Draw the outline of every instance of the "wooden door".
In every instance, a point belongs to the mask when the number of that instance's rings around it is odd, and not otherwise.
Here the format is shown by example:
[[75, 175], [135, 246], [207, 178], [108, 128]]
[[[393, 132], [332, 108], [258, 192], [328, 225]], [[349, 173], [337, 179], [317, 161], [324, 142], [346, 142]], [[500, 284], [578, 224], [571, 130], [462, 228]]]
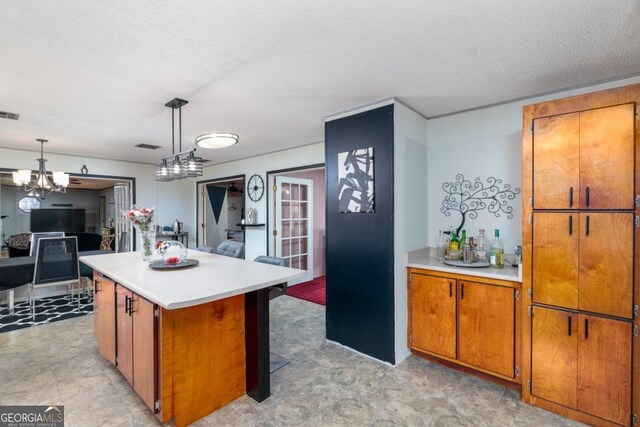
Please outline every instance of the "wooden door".
[[118, 368], [130, 384], [133, 385], [133, 355], [132, 318], [128, 311], [129, 298], [131, 298], [132, 293], [124, 287], [116, 285], [116, 308], [117, 330], [117, 364]]
[[156, 350], [156, 319], [154, 313], [155, 308], [154, 304], [142, 298], [137, 295], [133, 294], [132, 310], [133, 344], [133, 386], [135, 390], [149, 408], [153, 411], [156, 398], [155, 393], [156, 369], [155, 362]]
[[631, 323], [593, 316], [579, 315], [578, 353], [578, 399], [577, 408], [582, 411], [623, 425], [629, 425], [631, 414], [631, 358], [632, 328]]
[[628, 318], [632, 318], [633, 264], [633, 242], [634, 222], [633, 213], [589, 213], [580, 214], [579, 273], [579, 306], [580, 310]]
[[411, 330], [412, 338], [411, 347], [415, 349], [434, 353], [451, 358], [456, 358], [456, 280], [426, 275], [413, 274], [411, 281]]
[[634, 209], [634, 157], [635, 147], [634, 140], [635, 104], [631, 103], [580, 112], [580, 204], [583, 209]]
[[539, 397], [574, 409], [577, 404], [578, 337], [578, 315], [575, 313], [534, 306], [532, 310], [532, 343], [531, 366], [531, 394]]
[[578, 256], [580, 229], [579, 213], [534, 213], [533, 230], [533, 301], [540, 303], [570, 308], [578, 308]]
[[580, 124], [578, 112], [542, 118], [534, 120], [533, 147], [533, 200], [535, 209], [579, 209], [578, 193], [580, 184], [579, 177], [580, 164], [579, 159], [580, 138], [579, 136]]
[[97, 341], [99, 353], [113, 364], [116, 364], [116, 333], [115, 300], [115, 284], [116, 283], [94, 272], [94, 312], [93, 316], [94, 328], [94, 335]]
[[463, 281], [459, 281], [458, 320], [458, 359], [471, 365], [510, 377], [515, 377], [515, 293], [514, 288]]

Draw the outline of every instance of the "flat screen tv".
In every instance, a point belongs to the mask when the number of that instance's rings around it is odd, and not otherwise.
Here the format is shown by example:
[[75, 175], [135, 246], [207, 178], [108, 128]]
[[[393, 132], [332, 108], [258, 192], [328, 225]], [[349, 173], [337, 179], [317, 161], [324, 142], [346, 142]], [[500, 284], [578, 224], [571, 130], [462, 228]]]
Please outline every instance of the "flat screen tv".
[[50, 209], [32, 209], [30, 215], [30, 227], [32, 232], [39, 232], [62, 231], [66, 233], [73, 232], [85, 232], [85, 209], [72, 209], [52, 208]]

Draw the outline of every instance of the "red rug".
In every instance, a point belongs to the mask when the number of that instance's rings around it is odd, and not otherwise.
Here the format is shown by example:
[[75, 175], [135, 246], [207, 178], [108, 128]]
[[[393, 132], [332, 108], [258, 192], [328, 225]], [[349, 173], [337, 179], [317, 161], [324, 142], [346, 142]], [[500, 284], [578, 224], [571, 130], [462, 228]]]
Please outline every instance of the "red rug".
[[326, 304], [326, 283], [325, 276], [321, 276], [310, 281], [301, 283], [300, 284], [288, 287], [286, 294], [293, 297], [308, 301], [325, 306]]

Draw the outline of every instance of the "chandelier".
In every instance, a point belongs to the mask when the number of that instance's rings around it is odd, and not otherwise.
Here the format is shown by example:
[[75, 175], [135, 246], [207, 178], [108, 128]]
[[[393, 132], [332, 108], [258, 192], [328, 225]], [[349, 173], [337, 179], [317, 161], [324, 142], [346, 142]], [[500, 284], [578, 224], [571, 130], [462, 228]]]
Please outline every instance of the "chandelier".
[[41, 145], [41, 154], [38, 160], [39, 166], [35, 180], [31, 180], [32, 174], [32, 170], [22, 169], [13, 172], [13, 181], [16, 186], [24, 186], [24, 191], [43, 200], [52, 192], [66, 193], [66, 189], [69, 184], [69, 174], [59, 171], [55, 171], [51, 173], [47, 172], [45, 164], [48, 160], [44, 158], [43, 151], [43, 144], [49, 140], [43, 139], [36, 139]]
[[[170, 181], [202, 176], [202, 158], [195, 156], [196, 148], [182, 152], [182, 144], [181, 139], [182, 135], [181, 128], [181, 108], [189, 102], [178, 98], [173, 99], [164, 105], [172, 109], [172, 155], [162, 159], [156, 165], [155, 177], [157, 181], [162, 181], [166, 182]], [[179, 120], [179, 148], [178, 153], [175, 153], [175, 111], [178, 110]]]

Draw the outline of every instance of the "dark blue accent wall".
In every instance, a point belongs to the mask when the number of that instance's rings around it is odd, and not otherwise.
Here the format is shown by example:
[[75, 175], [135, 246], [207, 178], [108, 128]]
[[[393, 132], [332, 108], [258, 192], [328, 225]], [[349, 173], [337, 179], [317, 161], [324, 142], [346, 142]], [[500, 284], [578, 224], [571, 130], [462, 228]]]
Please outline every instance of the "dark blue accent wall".
[[[334, 341], [381, 360], [395, 364], [394, 317], [394, 237], [393, 218], [394, 214], [393, 173], [393, 104], [351, 116], [327, 122], [325, 126], [326, 202], [326, 293], [327, 300], [326, 321], [327, 339]], [[375, 213], [338, 213], [338, 153], [374, 146], [374, 169]]]

